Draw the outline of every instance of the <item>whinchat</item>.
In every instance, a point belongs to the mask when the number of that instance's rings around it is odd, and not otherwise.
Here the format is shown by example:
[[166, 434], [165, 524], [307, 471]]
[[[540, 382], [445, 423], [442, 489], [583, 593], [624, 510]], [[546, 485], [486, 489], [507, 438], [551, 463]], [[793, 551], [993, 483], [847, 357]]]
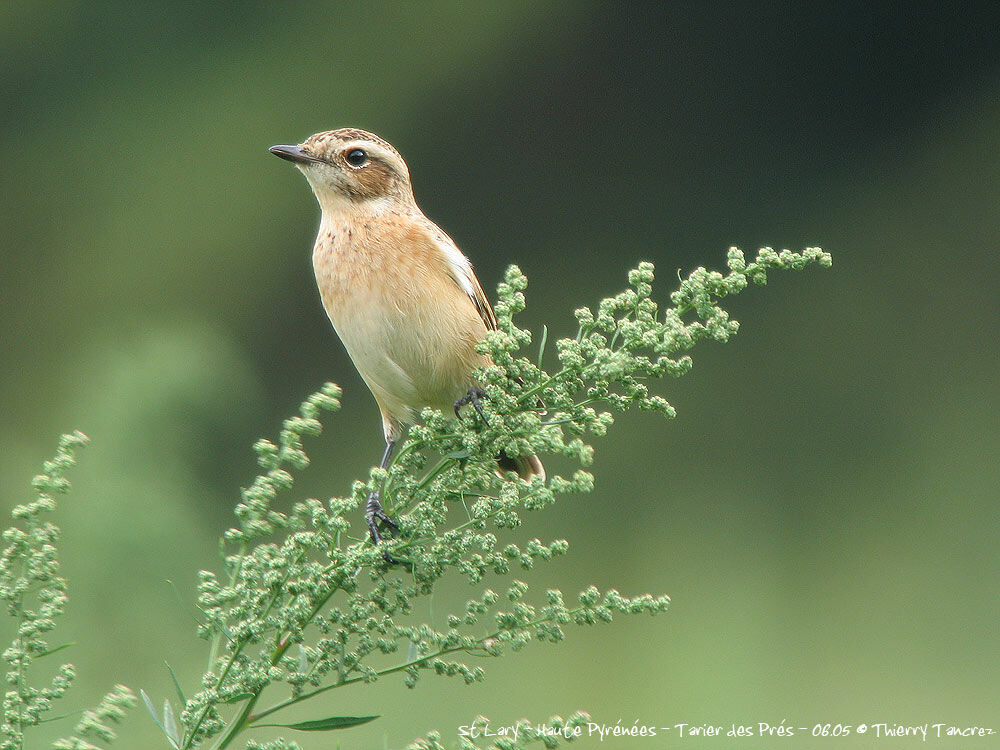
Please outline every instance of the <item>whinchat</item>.
[[[275, 145], [270, 152], [295, 164], [305, 175], [323, 212], [312, 256], [315, 275], [325, 310], [360, 374], [374, 396], [381, 413], [386, 446], [380, 466], [387, 467], [395, 445], [425, 406], [448, 411], [470, 401], [479, 409], [477, 398], [482, 395], [472, 377], [474, 370], [491, 362], [475, 348], [496, 325], [496, 317], [469, 261], [447, 234], [425, 216], [414, 200], [407, 164], [393, 146], [370, 132], [348, 128], [314, 134], [299, 145]], [[396, 523], [384, 512], [377, 493], [372, 493], [366, 505], [366, 520], [373, 543], [381, 540], [380, 521], [396, 532]], [[538, 457], [499, 457], [500, 469], [515, 471], [524, 478], [545, 473]]]

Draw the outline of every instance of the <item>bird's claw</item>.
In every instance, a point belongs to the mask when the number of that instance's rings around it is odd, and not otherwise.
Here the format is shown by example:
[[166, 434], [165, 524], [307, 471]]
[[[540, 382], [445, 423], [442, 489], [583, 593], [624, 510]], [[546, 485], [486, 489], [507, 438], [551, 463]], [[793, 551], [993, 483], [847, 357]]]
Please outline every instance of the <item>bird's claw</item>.
[[[381, 504], [378, 492], [373, 492], [368, 497], [365, 514], [368, 530], [373, 543], [378, 546], [383, 538], [383, 533], [379, 526], [379, 522], [385, 525], [392, 536], [396, 536], [399, 531], [398, 523], [385, 512]], [[387, 551], [382, 551], [383, 560], [392, 565], [400, 564], [410, 569], [411, 563], [396, 558]]]
[[473, 405], [479, 416], [483, 420], [484, 424], [488, 423], [481, 405], [481, 400], [488, 398], [487, 393], [477, 386], [473, 385], [469, 389], [466, 395], [454, 402], [454, 408], [456, 416], [460, 418], [459, 410], [463, 406], [469, 404]]

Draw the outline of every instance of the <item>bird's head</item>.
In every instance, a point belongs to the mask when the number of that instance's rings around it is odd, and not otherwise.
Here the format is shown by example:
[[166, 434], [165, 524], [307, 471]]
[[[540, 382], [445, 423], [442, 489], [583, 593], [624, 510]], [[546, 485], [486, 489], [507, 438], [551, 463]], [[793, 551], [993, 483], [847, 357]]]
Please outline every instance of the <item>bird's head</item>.
[[400, 154], [388, 143], [374, 134], [358, 129], [347, 128], [314, 134], [299, 145], [275, 145], [268, 150], [279, 157], [294, 163], [307, 178], [323, 210], [342, 210], [358, 203], [378, 201], [391, 204], [397, 202], [407, 206], [414, 203], [408, 169]]

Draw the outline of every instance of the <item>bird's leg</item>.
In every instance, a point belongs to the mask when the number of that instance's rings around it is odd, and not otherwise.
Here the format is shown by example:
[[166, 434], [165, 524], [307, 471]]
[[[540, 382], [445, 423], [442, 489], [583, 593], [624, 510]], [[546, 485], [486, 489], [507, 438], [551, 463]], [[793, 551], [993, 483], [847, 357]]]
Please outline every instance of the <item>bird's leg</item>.
[[[369, 496], [366, 503], [365, 516], [370, 536], [374, 544], [378, 545], [383, 536], [378, 524], [379, 520], [386, 525], [393, 535], [397, 534], [399, 527], [395, 520], [386, 514], [381, 503], [378, 491], [373, 491]], [[385, 469], [387, 468], [397, 441], [387, 441], [386, 448], [379, 467]], [[401, 563], [387, 552], [383, 552], [384, 559], [391, 564]]]
[[455, 416], [460, 418], [459, 409], [468, 403], [473, 405], [484, 424], [488, 424], [481, 406], [481, 400], [487, 398], [487, 393], [476, 385], [472, 385], [469, 389], [466, 395], [454, 402]]

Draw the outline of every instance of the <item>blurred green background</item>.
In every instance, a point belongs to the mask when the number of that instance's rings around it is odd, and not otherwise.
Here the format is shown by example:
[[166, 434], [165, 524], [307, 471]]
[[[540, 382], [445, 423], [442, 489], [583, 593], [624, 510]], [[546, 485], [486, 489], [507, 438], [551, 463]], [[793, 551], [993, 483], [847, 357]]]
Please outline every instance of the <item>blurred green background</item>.
[[[340, 495], [378, 459], [383, 444], [376, 407], [324, 317], [308, 261], [319, 211], [302, 176], [265, 149], [347, 124], [374, 130], [397, 146], [409, 163], [418, 201], [471, 258], [488, 290], [512, 261], [529, 276], [527, 327], [567, 335], [574, 308], [618, 291], [636, 260], [656, 261], [664, 300], [678, 270], [723, 263], [726, 248], [821, 246], [834, 254], [834, 269], [778, 274], [730, 303], [743, 328], [735, 341], [696, 349], [694, 372], [659, 389], [679, 409], [676, 421], [630, 415], [597, 448], [597, 491], [532, 517], [523, 535], [570, 539], [570, 555], [527, 580], [573, 593], [589, 585], [672, 595], [672, 612], [569, 633], [568, 641], [488, 663], [488, 680], [472, 687], [429, 676], [412, 692], [397, 679], [331, 694], [304, 715], [380, 713], [384, 718], [336, 737], [296, 736], [304, 747], [399, 747], [433, 727], [450, 737], [479, 712], [498, 724], [584, 709], [606, 723], [675, 724], [956, 723], [1000, 727], [998, 494], [1000, 437], [997, 323], [1000, 318], [1000, 5], [918, 3], [881, 10], [864, 3], [602, 5], [594, 3], [153, 3], [12, 2], [1, 11], [0, 328], [0, 474], [4, 509], [30, 496], [29, 481], [63, 432], [77, 427], [92, 436], [59, 514], [72, 601], [63, 632], [82, 677], [70, 704], [89, 705], [114, 680], [162, 697], [172, 694], [164, 658], [193, 686], [206, 658], [189, 613], [196, 570], [216, 566], [217, 543], [239, 491], [256, 473], [251, 448], [326, 379], [345, 387], [345, 407], [307, 447], [315, 460], [290, 497]], [[122, 731], [122, 747], [165, 747], [147, 716], [137, 709]], [[458, 582], [423, 614], [442, 620], [447, 606], [477, 593]], [[591, 742], [604, 748], [679, 746], [674, 731], [654, 739]], [[871, 739], [813, 740], [800, 734], [782, 746], [869, 746]], [[769, 748], [774, 739], [700, 742], [700, 746]]]

